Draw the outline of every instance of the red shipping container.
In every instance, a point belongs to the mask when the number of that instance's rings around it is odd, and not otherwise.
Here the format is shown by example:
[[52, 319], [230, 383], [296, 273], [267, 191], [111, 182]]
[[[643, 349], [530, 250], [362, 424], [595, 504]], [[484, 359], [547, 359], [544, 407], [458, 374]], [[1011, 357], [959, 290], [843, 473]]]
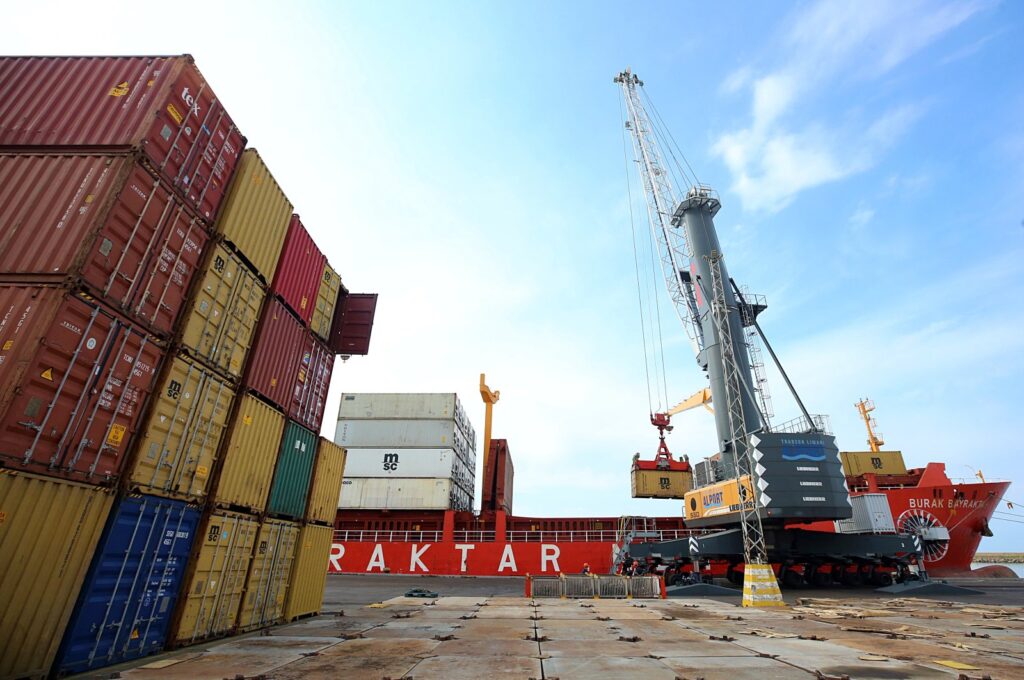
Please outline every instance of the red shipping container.
[[301, 319], [308, 327], [314, 310], [320, 285], [326, 262], [326, 258], [302, 224], [298, 215], [292, 215], [288, 231], [275, 274], [272, 291], [280, 296], [284, 301]]
[[143, 333], [90, 298], [58, 287], [0, 285], [0, 461], [5, 467], [96, 484], [111, 484], [119, 475], [162, 360], [163, 351]]
[[256, 342], [250, 358], [245, 381], [245, 386], [265, 397], [285, 412], [291, 411], [295, 384], [305, 348], [308, 332], [289, 310], [275, 297], [271, 297], [265, 306]]
[[288, 413], [289, 417], [315, 432], [319, 432], [322, 424], [325, 405], [335, 358], [334, 354], [316, 338], [312, 331], [307, 330], [304, 342], [304, 348], [294, 385], [294, 393]]
[[201, 215], [212, 223], [246, 142], [189, 55], [152, 57], [0, 57], [0, 145], [37, 146], [88, 146], [111, 145], [141, 147], [159, 170]]
[[73, 154], [1, 153], [0, 158], [0, 281], [27, 283], [65, 282], [75, 286], [80, 282], [108, 304], [162, 336], [171, 334], [208, 238], [203, 221], [177, 198], [137, 153]]
[[329, 348], [336, 354], [345, 355], [366, 355], [368, 352], [377, 303], [377, 294], [348, 294], [343, 291], [335, 310], [335, 315], [328, 344]]

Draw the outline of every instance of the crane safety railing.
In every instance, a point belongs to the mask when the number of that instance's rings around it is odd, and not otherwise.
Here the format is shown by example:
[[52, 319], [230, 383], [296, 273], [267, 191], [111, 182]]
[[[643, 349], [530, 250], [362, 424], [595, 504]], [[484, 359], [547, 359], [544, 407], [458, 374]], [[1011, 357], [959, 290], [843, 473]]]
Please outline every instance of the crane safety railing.
[[[443, 541], [443, 531], [364, 530], [334, 530], [333, 542], [365, 542], [384, 543], [397, 542], [435, 543]], [[528, 531], [527, 531], [506, 532], [506, 542], [556, 543], [575, 542], [599, 542], [616, 543], [620, 538], [615, 530]], [[698, 530], [674, 529], [672, 530], [652, 530], [635, 539], [633, 543], [675, 540], [702, 533]], [[487, 543], [496, 541], [496, 532], [492, 530], [455, 530], [452, 535], [454, 541], [462, 543]]]
[[812, 413], [810, 422], [802, 415], [780, 424], [773, 425], [771, 431], [777, 433], [804, 433], [816, 430], [825, 434], [831, 435], [832, 433], [829, 416]]

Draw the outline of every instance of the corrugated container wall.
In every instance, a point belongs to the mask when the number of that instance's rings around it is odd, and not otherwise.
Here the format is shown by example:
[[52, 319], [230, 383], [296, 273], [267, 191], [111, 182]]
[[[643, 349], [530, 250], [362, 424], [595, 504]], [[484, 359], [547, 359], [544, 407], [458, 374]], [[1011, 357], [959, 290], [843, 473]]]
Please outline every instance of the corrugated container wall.
[[882, 533], [895, 534], [896, 530], [894, 519], [887, 495], [883, 493], [865, 493], [851, 496], [852, 515], [850, 519], [839, 520], [835, 521], [836, 531], [840, 533]]
[[241, 508], [256, 513], [261, 513], [266, 507], [286, 419], [281, 413], [252, 395], [248, 394], [242, 397], [227, 445], [223, 450], [224, 460], [213, 499], [216, 504], [223, 507]]
[[50, 670], [66, 625], [113, 502], [111, 490], [31, 475], [0, 470], [0, 566], [0, 674], [0, 678], [45, 678]]
[[298, 523], [267, 518], [260, 527], [252, 562], [245, 588], [245, 594], [238, 616], [238, 628], [240, 632], [271, 625], [282, 620], [289, 581], [296, 552], [300, 527]]
[[293, 519], [301, 519], [305, 514], [310, 487], [312, 471], [319, 438], [316, 434], [293, 422], [287, 422], [284, 431], [267, 509], [269, 513], [283, 516]]
[[173, 330], [208, 238], [205, 223], [176, 197], [138, 155], [130, 153], [108, 154], [4, 154], [0, 154], [0, 280], [20, 282], [84, 284], [94, 296], [165, 338]]
[[243, 153], [221, 216], [217, 223], [217, 231], [241, 253], [260, 275], [265, 283], [269, 284], [274, 278], [277, 265], [293, 209], [292, 205], [255, 149], [247, 149]]
[[204, 218], [213, 221], [246, 142], [189, 55], [162, 57], [0, 57], [0, 145], [59, 146], [123, 145], [140, 147], [159, 170]]
[[52, 287], [0, 286], [0, 458], [7, 467], [100, 484], [112, 483], [120, 473], [164, 353], [149, 337], [91, 299]]
[[438, 449], [401, 448], [358, 449], [347, 449], [345, 478], [449, 478], [466, 490], [472, 492], [475, 484], [475, 478], [468, 466], [450, 448]]
[[329, 340], [336, 307], [342, 285], [340, 277], [330, 265], [325, 261], [324, 271], [319, 284], [316, 300], [316, 304], [310, 322], [310, 328], [319, 338], [325, 342]]
[[469, 467], [475, 470], [475, 442], [469, 440], [453, 420], [398, 420], [349, 420], [344, 418], [339, 420], [334, 441], [345, 448], [453, 448]]
[[248, 515], [220, 510], [207, 518], [199, 535], [203, 543], [191, 565], [187, 588], [182, 593], [183, 598], [170, 639], [179, 644], [189, 644], [208, 638], [229, 634], [234, 628], [259, 527], [258, 520]]
[[290, 407], [288, 411], [288, 416], [316, 432], [321, 429], [331, 377], [336, 356], [311, 333], [307, 331], [300, 363], [297, 370]]
[[345, 477], [343, 481], [339, 501], [339, 509], [422, 510], [472, 510], [472, 498], [466, 491], [455, 485], [451, 479], [425, 479], [371, 478], [353, 479]]
[[275, 298], [268, 301], [263, 313], [258, 334], [246, 374], [245, 385], [265, 397], [285, 412], [292, 411], [292, 402], [295, 397], [295, 385], [306, 344], [308, 333], [301, 323]]
[[144, 492], [185, 500], [198, 501], [205, 499], [220, 442], [224, 434], [234, 393], [225, 381], [200, 364], [179, 354], [165, 372], [151, 413], [140, 439], [130, 479], [131, 485]]
[[344, 355], [364, 355], [368, 354], [377, 304], [377, 294], [346, 294], [342, 293], [336, 308], [328, 345], [335, 354]]
[[131, 495], [122, 499], [111, 515], [65, 635], [54, 671], [59, 675], [79, 673], [156, 653], [163, 649], [172, 615], [200, 519], [200, 508], [183, 502], [143, 495]]
[[305, 228], [298, 215], [292, 215], [288, 231], [277, 267], [271, 291], [280, 296], [287, 306], [298, 315], [307, 326], [310, 322], [315, 307], [326, 262], [325, 257]]
[[330, 553], [333, 531], [332, 527], [307, 524], [301, 528], [286, 601], [284, 617], [287, 622], [301, 617], [318, 613], [322, 610], [325, 582], [325, 574]]
[[236, 381], [240, 379], [254, 337], [265, 295], [256, 275], [239, 257], [219, 243], [212, 253], [200, 284], [189, 307], [181, 337], [181, 342], [186, 351]]
[[475, 430], [467, 414], [456, 393], [343, 393], [339, 409], [339, 419], [406, 420], [420, 419], [433, 420], [455, 420], [457, 425], [467, 436], [468, 440], [475, 441]]
[[633, 498], [666, 498], [683, 499], [693, 488], [693, 476], [691, 471], [677, 470], [642, 470], [634, 467], [631, 471], [631, 494]]
[[514, 468], [510, 451], [506, 439], [492, 439], [490, 450], [483, 476], [481, 508], [486, 511], [504, 510], [507, 514], [512, 514], [513, 487], [514, 481]]
[[306, 514], [307, 521], [329, 524], [333, 524], [336, 514], [341, 485], [346, 463], [346, 451], [329, 440], [321, 437], [319, 441], [318, 453], [314, 470], [312, 488], [309, 495], [309, 502]]

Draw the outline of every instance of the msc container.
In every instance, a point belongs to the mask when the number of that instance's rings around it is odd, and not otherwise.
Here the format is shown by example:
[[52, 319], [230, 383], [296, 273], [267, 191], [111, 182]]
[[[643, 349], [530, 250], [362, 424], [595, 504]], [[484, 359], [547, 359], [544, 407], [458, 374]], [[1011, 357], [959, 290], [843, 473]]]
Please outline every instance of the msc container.
[[112, 490], [32, 475], [0, 470], [0, 600], [0, 678], [45, 678], [49, 672], [66, 625], [113, 502]]
[[336, 516], [337, 504], [346, 463], [346, 451], [329, 440], [321, 437], [319, 441], [317, 457], [314, 469], [312, 488], [309, 495], [309, 501], [305, 517], [306, 521], [328, 524], [333, 524]]
[[238, 628], [240, 632], [271, 625], [282, 620], [288, 586], [296, 551], [300, 527], [298, 523], [268, 518], [260, 526], [253, 557], [245, 588], [245, 593], [238, 616]]
[[55, 287], [0, 285], [0, 462], [7, 467], [98, 484], [110, 484], [119, 476], [164, 353], [149, 337], [93, 299]]
[[307, 330], [300, 362], [296, 372], [292, 397], [288, 414], [291, 418], [316, 431], [321, 429], [335, 356], [311, 332]]
[[686, 493], [693, 489], [693, 476], [689, 463], [683, 460], [675, 460], [671, 457], [649, 460], [639, 460], [639, 454], [635, 454], [631, 470], [631, 490], [633, 498], [684, 498]]
[[162, 379], [153, 407], [139, 442], [129, 482], [131, 486], [145, 492], [184, 500], [199, 501], [205, 499], [218, 448], [225, 430], [234, 393], [225, 381], [207, 368], [183, 355], [178, 355], [173, 360]]
[[368, 353], [377, 303], [377, 294], [352, 294], [342, 292], [335, 310], [328, 346], [337, 355], [364, 355]]
[[461, 463], [452, 448], [420, 449], [384, 448], [378, 449], [356, 448], [347, 450], [345, 477], [350, 478], [392, 477], [399, 478], [451, 478]]
[[248, 149], [243, 152], [233, 181], [216, 228], [253, 267], [267, 285], [274, 280], [275, 272], [293, 209], [292, 205], [255, 149]]
[[269, 513], [295, 519], [301, 519], [305, 514], [310, 487], [312, 471], [318, 443], [318, 436], [314, 433], [294, 422], [289, 421], [285, 426], [267, 508]]
[[64, 637], [54, 670], [57, 675], [80, 673], [156, 653], [163, 649], [172, 615], [200, 519], [199, 507], [181, 502], [147, 495], [132, 495], [122, 499], [111, 515]]
[[339, 410], [339, 419], [404, 420], [418, 419], [437, 420], [454, 420], [470, 441], [475, 441], [475, 431], [456, 393], [343, 393]]
[[173, 330], [208, 238], [203, 221], [182, 202], [136, 153], [108, 153], [0, 154], [0, 279], [15, 282], [55, 282], [82, 283], [94, 295], [159, 335], [166, 336]]
[[277, 266], [273, 281], [272, 292], [280, 296], [287, 306], [298, 315], [303, 322], [308, 325], [312, 317], [326, 263], [326, 259], [302, 223], [298, 215], [292, 215], [286, 237]]
[[149, 57], [0, 57], [0, 145], [53, 146], [128, 146], [141, 148], [160, 172], [201, 215], [212, 223], [246, 142], [189, 55]]
[[881, 475], [907, 475], [907, 470], [901, 451], [885, 451], [869, 452], [841, 452], [840, 457], [845, 474], [849, 476], [859, 476], [867, 473]]
[[295, 387], [299, 369], [307, 344], [308, 332], [277, 298], [272, 298], [268, 302], [263, 313], [258, 334], [246, 372], [245, 385], [261, 395], [286, 412], [293, 410], [292, 402], [295, 397]]
[[306, 524], [301, 527], [285, 605], [284, 618], [288, 622], [308, 615], [317, 614], [322, 610], [324, 589], [333, 533], [332, 527]]
[[475, 440], [469, 440], [453, 420], [416, 420], [400, 419], [378, 420], [352, 420], [341, 418], [338, 423], [335, 439], [336, 443], [346, 448], [451, 448], [475, 471]]
[[340, 277], [330, 265], [325, 261], [324, 270], [319, 283], [315, 307], [309, 324], [312, 331], [323, 341], [328, 341], [338, 299], [342, 286]]
[[266, 506], [285, 423], [285, 416], [249, 393], [241, 398], [227, 444], [223, 451], [223, 464], [212, 501], [219, 506], [241, 508], [254, 513], [262, 513]]
[[214, 248], [197, 290], [188, 308], [180, 341], [187, 352], [234, 379], [240, 379], [254, 337], [265, 295], [256, 275], [237, 255], [219, 243]]
[[[722, 517], [732, 515], [740, 512], [740, 487], [734, 478], [685, 493], [684, 507], [685, 521], [696, 526], [704, 526], [717, 522], [721, 522]], [[748, 508], [753, 506], [753, 493], [749, 476], [742, 476], [743, 502]]]
[[472, 497], [464, 490], [455, 485], [451, 479], [364, 478], [353, 479], [346, 476], [343, 481], [339, 501], [339, 509], [412, 510], [444, 510], [448, 509], [463, 510], [471, 509]]
[[891, 509], [886, 494], [880, 493], [865, 493], [850, 496], [853, 518], [834, 521], [837, 533], [897, 533]]
[[234, 629], [254, 546], [259, 528], [258, 520], [250, 515], [219, 510], [211, 514], [204, 523], [199, 536], [203, 542], [191, 564], [187, 587], [182, 592], [183, 599], [170, 638], [176, 645], [188, 645], [204, 639], [226, 635]]

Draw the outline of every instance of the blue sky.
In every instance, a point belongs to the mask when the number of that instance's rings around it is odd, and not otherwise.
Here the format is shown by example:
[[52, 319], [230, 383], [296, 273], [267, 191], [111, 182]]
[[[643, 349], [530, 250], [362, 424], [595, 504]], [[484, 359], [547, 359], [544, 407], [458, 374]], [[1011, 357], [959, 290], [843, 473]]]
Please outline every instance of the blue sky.
[[[1016, 429], [1024, 403], [1018, 387], [1024, 380], [1024, 48], [1020, 2], [848, 2], [844, 3], [351, 3], [212, 3], [199, 14], [156, 3], [34, 3], [6, 9], [0, 40], [6, 53], [191, 53], [250, 141], [261, 153], [351, 290], [381, 293], [372, 353], [337, 366], [329, 410], [333, 414], [342, 391], [458, 391], [483, 425], [475, 381], [483, 369], [503, 397], [496, 409], [495, 434], [508, 437], [516, 464], [516, 513], [562, 515], [677, 514], [678, 502], [630, 500], [628, 470], [633, 452], [653, 453], [630, 235], [618, 91], [611, 78], [628, 64], [637, 72], [700, 178], [720, 190], [723, 206], [716, 221], [731, 274], [770, 300], [761, 321], [812, 412], [829, 413], [842, 449], [863, 449], [865, 436], [852, 404], [863, 395], [874, 398], [882, 432], [913, 466], [941, 459], [952, 476], [1013, 479], [1009, 497], [1024, 501], [1024, 464]], [[685, 397], [704, 385], [680, 326], [660, 289], [669, 400]], [[671, 448], [698, 458], [715, 446], [711, 417], [696, 411], [677, 418]], [[995, 521], [985, 549], [1024, 549], [1024, 525]], [[780, 420], [797, 415], [778, 380], [772, 381]], [[643, 210], [634, 184], [634, 214]]]

